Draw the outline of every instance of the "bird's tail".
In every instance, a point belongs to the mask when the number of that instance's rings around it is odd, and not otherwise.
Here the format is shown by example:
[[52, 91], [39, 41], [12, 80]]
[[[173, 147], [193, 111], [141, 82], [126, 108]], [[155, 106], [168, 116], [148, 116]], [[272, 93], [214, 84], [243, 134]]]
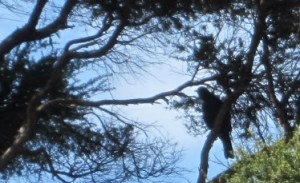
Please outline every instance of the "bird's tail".
[[223, 144], [224, 150], [224, 155], [226, 159], [230, 158], [234, 158], [233, 148], [232, 145], [231, 141], [230, 136], [229, 134], [222, 134], [221, 133], [220, 138]]

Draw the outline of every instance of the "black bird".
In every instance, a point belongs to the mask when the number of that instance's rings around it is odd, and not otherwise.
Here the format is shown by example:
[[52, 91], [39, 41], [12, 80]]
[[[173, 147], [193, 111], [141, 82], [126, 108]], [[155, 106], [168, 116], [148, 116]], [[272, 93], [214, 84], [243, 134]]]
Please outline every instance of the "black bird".
[[[203, 119], [209, 129], [212, 129], [214, 125], [214, 122], [223, 104], [223, 101], [218, 98], [218, 97], [211, 93], [205, 88], [204, 87], [200, 87], [197, 91], [199, 96], [199, 98], [202, 102]], [[222, 125], [218, 134], [218, 138], [219, 137], [223, 144], [224, 150], [224, 154], [226, 159], [230, 158], [234, 158], [232, 145], [231, 141], [230, 134], [232, 130], [230, 118], [230, 113], [228, 112], [225, 116], [222, 122]]]

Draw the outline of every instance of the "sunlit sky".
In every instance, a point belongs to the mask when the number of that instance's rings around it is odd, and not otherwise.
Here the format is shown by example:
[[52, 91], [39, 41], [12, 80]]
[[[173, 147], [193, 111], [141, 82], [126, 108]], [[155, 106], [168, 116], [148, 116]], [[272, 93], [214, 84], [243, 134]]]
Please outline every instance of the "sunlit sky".
[[[123, 112], [132, 119], [142, 121], [146, 123], [151, 123], [155, 122], [162, 136], [167, 137], [178, 143], [178, 147], [184, 149], [184, 154], [183, 158], [180, 162], [180, 165], [192, 171], [184, 174], [184, 179], [178, 179], [182, 182], [196, 182], [198, 175], [198, 169], [200, 162], [200, 154], [206, 135], [199, 136], [195, 137], [188, 134], [184, 124], [184, 119], [180, 119], [180, 114], [178, 111], [167, 109], [168, 106], [161, 100], [161, 104], [133, 105], [122, 108]], [[168, 62], [172, 67], [165, 65], [156, 66], [148, 69], [153, 76], [146, 73], [142, 76], [134, 79], [132, 78], [122, 79], [114, 81], [114, 85], [116, 89], [112, 92], [113, 97], [117, 99], [125, 99], [145, 97], [150, 97], [159, 93], [175, 89], [175, 88], [190, 79], [183, 73], [186, 71], [184, 63], [173, 59], [169, 59]], [[223, 156], [223, 149], [219, 140], [215, 142], [215, 143], [210, 153], [209, 172], [208, 177], [212, 177], [214, 176], [223, 170], [225, 170], [228, 163]], [[18, 16], [14, 16], [0, 7], [0, 11], [2, 15], [0, 19], [0, 41], [17, 28], [22, 26], [27, 21]], [[196, 88], [193, 88], [189, 90], [188, 89], [189, 95], [195, 95], [194, 90]]]
[[[144, 105], [138, 105], [126, 107], [125, 112], [132, 118], [151, 123], [156, 121], [156, 125], [160, 127], [160, 130], [164, 136], [168, 137], [178, 143], [179, 147], [184, 148], [184, 155], [182, 161], [180, 162], [182, 166], [190, 170], [190, 173], [186, 173], [185, 178], [188, 179], [182, 182], [196, 182], [198, 175], [198, 170], [200, 162], [200, 155], [202, 147], [207, 136], [205, 135], [195, 137], [187, 133], [186, 127], [184, 126], [185, 120], [180, 118], [181, 113], [172, 109], [168, 109], [167, 105], [162, 101], [160, 101], [162, 105], [157, 104], [151, 105], [150, 104]], [[141, 79], [137, 79], [134, 84], [128, 84], [124, 82], [117, 86], [115, 94], [116, 97], [124, 98], [141, 97], [149, 97], [161, 92], [172, 90], [188, 80], [189, 77], [177, 73], [179, 72], [183, 73], [185, 71], [184, 66], [181, 61], [170, 60], [176, 68], [176, 74], [174, 71], [175, 67], [169, 68], [165, 65], [164, 68], [156, 69], [153, 72], [159, 79], [147, 75]], [[228, 163], [224, 158], [223, 148], [221, 143], [218, 139], [211, 150], [210, 155], [211, 159], [209, 173], [208, 177], [212, 177], [224, 170], [228, 168]], [[187, 91], [189, 95], [197, 95], [193, 91], [197, 88], [192, 88]]]

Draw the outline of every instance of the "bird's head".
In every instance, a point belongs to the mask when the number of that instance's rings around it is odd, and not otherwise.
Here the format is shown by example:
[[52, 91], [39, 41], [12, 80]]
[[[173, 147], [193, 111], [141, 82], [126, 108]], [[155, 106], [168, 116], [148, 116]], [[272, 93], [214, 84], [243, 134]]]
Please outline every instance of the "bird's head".
[[209, 95], [210, 95], [210, 93], [207, 88], [203, 87], [199, 87], [196, 91], [197, 91], [199, 98], [199, 99], [203, 100], [205, 98]]

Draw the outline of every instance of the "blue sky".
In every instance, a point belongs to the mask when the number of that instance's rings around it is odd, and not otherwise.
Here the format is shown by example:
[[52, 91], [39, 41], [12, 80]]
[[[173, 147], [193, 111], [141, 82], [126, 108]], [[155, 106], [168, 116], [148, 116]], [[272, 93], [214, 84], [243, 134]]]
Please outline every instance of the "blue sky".
[[[140, 105], [124, 107], [122, 108], [123, 112], [129, 116], [132, 119], [143, 121], [146, 123], [151, 123], [156, 122], [156, 124], [159, 128], [160, 134], [171, 139], [175, 142], [178, 142], [178, 146], [184, 149], [184, 156], [180, 163], [182, 166], [191, 170], [191, 172], [186, 174], [185, 179], [179, 179], [183, 182], [196, 182], [198, 175], [198, 169], [200, 162], [200, 154], [206, 135], [194, 137], [188, 134], [186, 127], [185, 129], [183, 119], [178, 119], [180, 113], [176, 111], [167, 109], [165, 103], [161, 102], [162, 105], [154, 104]], [[115, 99], [122, 99], [148, 97], [152, 96], [161, 92], [172, 90], [189, 79], [184, 73], [186, 69], [184, 63], [173, 59], [169, 59], [168, 62], [172, 67], [165, 65], [161, 65], [150, 68], [150, 71], [154, 76], [149, 75], [145, 73], [141, 78], [133, 78], [129, 76], [128, 78], [114, 81], [116, 88], [112, 94]], [[214, 145], [210, 153], [211, 161], [209, 162], [210, 166], [208, 177], [212, 177], [226, 169], [227, 162], [223, 156], [223, 149], [219, 139]], [[22, 26], [25, 22], [21, 17], [12, 15], [4, 9], [0, 8], [1, 15], [0, 22], [2, 26], [0, 28], [0, 41], [18, 27]], [[194, 90], [192, 89], [187, 92], [191, 95], [195, 95]], [[12, 182], [17, 182], [19, 181], [12, 180]]]
[[[198, 169], [200, 162], [200, 155], [202, 147], [207, 136], [205, 135], [195, 137], [187, 133], [187, 128], [183, 125], [186, 121], [178, 118], [180, 114], [178, 111], [166, 109], [165, 102], [161, 101], [162, 106], [157, 104], [151, 105], [150, 104], [144, 105], [139, 105], [126, 107], [124, 110], [131, 118], [151, 123], [156, 121], [156, 125], [159, 126], [162, 134], [177, 142], [179, 146], [184, 149], [184, 155], [180, 165], [191, 170], [191, 172], [186, 174], [185, 178], [188, 180], [183, 182], [196, 182], [198, 175]], [[171, 63], [174, 63], [172, 69], [166, 66], [162, 68], [158, 69], [153, 68], [156, 76], [161, 79], [154, 78], [151, 76], [147, 75], [140, 79], [136, 79], [136, 81], [130, 84], [123, 82], [118, 85], [114, 94], [115, 98], [132, 98], [132, 96], [137, 98], [142, 97], [149, 97], [161, 92], [168, 91], [174, 89], [189, 79], [190, 78], [182, 74], [178, 74], [179, 72], [183, 73], [185, 70], [182, 62], [174, 60], [170, 60]], [[224, 170], [225, 170], [228, 163], [223, 156], [223, 148], [221, 143], [218, 139], [211, 150], [210, 155], [211, 159], [209, 173], [208, 177], [212, 177]], [[194, 88], [188, 90], [189, 95], [195, 95]]]

